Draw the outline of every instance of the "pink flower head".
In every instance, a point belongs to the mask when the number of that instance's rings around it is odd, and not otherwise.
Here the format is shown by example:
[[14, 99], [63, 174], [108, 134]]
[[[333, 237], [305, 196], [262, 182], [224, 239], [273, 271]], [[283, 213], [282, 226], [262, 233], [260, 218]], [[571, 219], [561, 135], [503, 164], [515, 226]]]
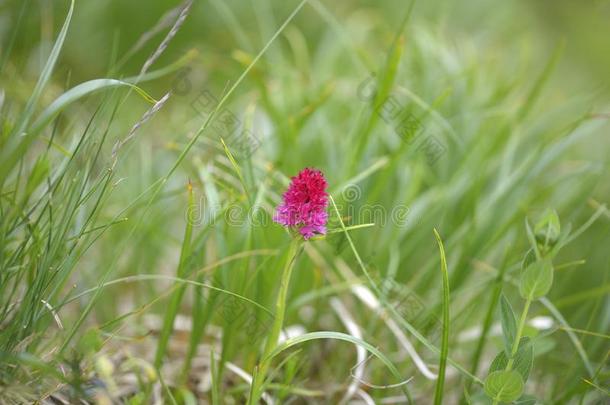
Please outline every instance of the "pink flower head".
[[283, 202], [278, 206], [274, 217], [274, 221], [287, 227], [298, 227], [299, 232], [306, 240], [317, 234], [326, 234], [328, 194], [326, 193], [327, 183], [322, 172], [318, 170], [309, 168], [304, 168], [297, 176], [293, 177], [287, 191], [283, 194]]

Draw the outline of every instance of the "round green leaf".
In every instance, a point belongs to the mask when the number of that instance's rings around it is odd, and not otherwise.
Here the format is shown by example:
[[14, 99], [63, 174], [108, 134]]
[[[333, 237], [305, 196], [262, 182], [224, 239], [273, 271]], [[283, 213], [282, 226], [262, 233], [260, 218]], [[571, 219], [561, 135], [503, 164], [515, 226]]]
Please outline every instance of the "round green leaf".
[[484, 386], [485, 392], [492, 400], [503, 402], [512, 402], [519, 398], [523, 392], [524, 384], [521, 375], [517, 372], [513, 370], [508, 371], [497, 371], [492, 373], [486, 378]]
[[546, 295], [550, 289], [553, 281], [553, 268], [551, 262], [548, 260], [539, 260], [530, 265], [521, 275], [520, 286], [520, 293], [523, 298], [533, 300], [538, 299]]
[[[533, 346], [529, 337], [523, 337], [520, 341], [518, 349], [514, 359], [513, 370], [517, 371], [522, 377], [523, 381], [527, 381], [533, 364]], [[490, 367], [489, 372], [504, 370], [508, 363], [508, 357], [505, 351], [500, 351], [493, 361]]]

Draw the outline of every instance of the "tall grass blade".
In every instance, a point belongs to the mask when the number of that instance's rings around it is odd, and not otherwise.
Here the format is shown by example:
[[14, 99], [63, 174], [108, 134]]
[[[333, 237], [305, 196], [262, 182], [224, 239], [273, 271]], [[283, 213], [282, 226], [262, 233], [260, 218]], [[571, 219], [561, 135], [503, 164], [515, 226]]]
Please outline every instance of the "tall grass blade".
[[439, 366], [438, 378], [436, 383], [434, 403], [438, 405], [442, 404], [443, 396], [443, 392], [448, 353], [449, 335], [449, 324], [450, 320], [449, 311], [450, 297], [448, 272], [444, 248], [442, 240], [436, 229], [434, 229], [434, 234], [436, 238], [439, 249], [443, 284], [442, 315], [443, 320], [441, 348]]

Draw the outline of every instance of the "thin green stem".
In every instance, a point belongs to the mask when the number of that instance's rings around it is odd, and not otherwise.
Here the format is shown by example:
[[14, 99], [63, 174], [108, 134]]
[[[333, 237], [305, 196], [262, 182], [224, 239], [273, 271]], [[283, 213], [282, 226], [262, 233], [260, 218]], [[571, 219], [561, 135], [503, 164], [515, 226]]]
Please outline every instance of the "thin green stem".
[[280, 335], [283, 325], [286, 307], [286, 301], [292, 270], [301, 246], [301, 240], [295, 237], [290, 245], [287, 255], [287, 260], [282, 275], [279, 289], [276, 301], [276, 310], [273, 324], [270, 332], [267, 338], [261, 360], [254, 373], [248, 404], [253, 405], [258, 403], [262, 393], [262, 389], [271, 361], [271, 354], [277, 346]]
[[[514, 359], [519, 346], [519, 345], [529, 310], [532, 300], [531, 298], [528, 298], [525, 303], [525, 305], [520, 318], [516, 334], [515, 339], [512, 346], [510, 356], [508, 362], [506, 366], [505, 371], [511, 371], [514, 363]], [[495, 399], [494, 398], [493, 405], [497, 405], [499, 400]]]
[[523, 332], [528, 312], [532, 301], [530, 297], [526, 301], [518, 326], [517, 332], [513, 344], [511, 351], [511, 355], [509, 359], [506, 367], [506, 371], [510, 371], [512, 368], [514, 362], [514, 358], [519, 346], [520, 339]]

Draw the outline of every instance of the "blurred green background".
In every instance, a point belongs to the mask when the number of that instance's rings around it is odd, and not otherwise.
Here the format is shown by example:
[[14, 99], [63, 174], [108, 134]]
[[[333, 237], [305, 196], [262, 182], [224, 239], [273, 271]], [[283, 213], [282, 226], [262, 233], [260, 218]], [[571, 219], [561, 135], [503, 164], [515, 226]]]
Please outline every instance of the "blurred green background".
[[[229, 101], [230, 110], [241, 117], [252, 117], [254, 131], [263, 143], [252, 159], [239, 159], [254, 194], [263, 189], [263, 202], [272, 208], [289, 177], [305, 166], [321, 167], [329, 179], [331, 192], [343, 206], [380, 204], [389, 211], [402, 203], [410, 208], [408, 226], [389, 224], [353, 234], [364, 258], [383, 275], [388, 273], [421, 295], [431, 309], [439, 310], [440, 275], [432, 231], [436, 226], [446, 240], [454, 299], [452, 352], [467, 365], [473, 347], [455, 344], [458, 332], [482, 323], [481, 301], [487, 303], [486, 286], [503, 264], [515, 271], [527, 249], [524, 219], [534, 220], [546, 207], [556, 208], [564, 226], [579, 227], [610, 199], [610, 102], [610, 1], [417, 1], [401, 42], [402, 58], [390, 92], [423, 116], [424, 125], [444, 142], [448, 150], [434, 166], [402, 143], [389, 126], [380, 120], [367, 131], [371, 108], [357, 97], [358, 86], [373, 72], [383, 71], [386, 58], [407, 9], [406, 1], [320, 1], [307, 3], [243, 81]], [[150, 71], [187, 59], [189, 67], [141, 85], [157, 100], [173, 88], [168, 104], [143, 127], [118, 161], [116, 187], [104, 205], [98, 223], [108, 221], [168, 170], [204, 118], [191, 108], [193, 100], [205, 89], [220, 98], [298, 4], [294, 1], [212, 1], [195, 1], [188, 19]], [[204, 206], [214, 194], [205, 183], [211, 178], [220, 191], [220, 201], [243, 201], [237, 182], [214, 135], [207, 132], [165, 187], [162, 197], [146, 211], [138, 205], [129, 212], [130, 220], [112, 227], [82, 258], [73, 277], [77, 292], [96, 284], [113, 254], [121, 252], [113, 267], [113, 277], [147, 273], [174, 274], [185, 222], [185, 185], [189, 179], [195, 183], [195, 198]], [[132, 55], [129, 50], [170, 11], [182, 3], [177, 1], [77, 1], [74, 16], [50, 87], [40, 103], [46, 106], [67, 88], [97, 77], [135, 77], [167, 31], [167, 25]], [[0, 2], [1, 77], [6, 111], [19, 110], [29, 97], [67, 12], [67, 1], [23, 0]], [[572, 327], [607, 333], [610, 322], [609, 282], [610, 262], [608, 214], [606, 210], [590, 229], [561, 252], [559, 263], [586, 260], [585, 264], [559, 271], [550, 297]], [[538, 394], [552, 401], [562, 401], [565, 393], [582, 390], [583, 369], [567, 336], [559, 334], [545, 360], [536, 365]], [[293, 286], [292, 299], [339, 284], [337, 259], [354, 266], [354, 259], [339, 237], [332, 237], [304, 259]], [[202, 265], [245, 249], [285, 248], [286, 237], [278, 226], [252, 230], [222, 225], [210, 232], [210, 240], [201, 242]], [[114, 299], [102, 297], [95, 307], [95, 322], [99, 325], [152, 300], [164, 291], [163, 285], [151, 283], [152, 288], [116, 286]], [[239, 265], [222, 266], [225, 284], [271, 307], [279, 260], [274, 258], [271, 273], [262, 273], [251, 290]], [[131, 94], [110, 126], [111, 142], [104, 146], [104, 157], [110, 159], [112, 143], [125, 136], [150, 106]], [[83, 128], [103, 97], [94, 96], [74, 105], [60, 116], [58, 142], [69, 142], [73, 130]], [[308, 330], [343, 328], [337, 319], [329, 319], [326, 292], [310, 303], [316, 315], [307, 317], [293, 307], [289, 322], [305, 324]], [[301, 379], [316, 388], [336, 375], [349, 376], [349, 365], [339, 361], [319, 370], [325, 356], [310, 348], [313, 363]], [[250, 368], [258, 352], [258, 347], [242, 348], [247, 339], [237, 333], [225, 356]], [[585, 347], [595, 366], [603, 367], [608, 341], [587, 337]], [[398, 351], [385, 328], [363, 314], [366, 334]], [[356, 201], [343, 201], [342, 186], [357, 183], [361, 193]], [[559, 55], [552, 71], [538, 93], [537, 86], [553, 55]], [[133, 217], [142, 220], [133, 239], [126, 236]], [[417, 376], [424, 398], [432, 384]], [[367, 310], [356, 301], [352, 308], [356, 315]], [[269, 263], [262, 260], [250, 265], [259, 271]], [[332, 353], [340, 361], [352, 348]], [[165, 303], [155, 305], [154, 312], [163, 314]], [[439, 114], [430, 116], [423, 106], [431, 106]], [[518, 303], [518, 293], [509, 289], [508, 295]], [[541, 305], [534, 314], [550, 315]]]
[[[609, 25], [610, 3], [603, 0], [578, 2], [559, 0], [496, 2], [476, 0], [463, 4], [447, 1], [416, 2], [413, 20], [435, 27], [450, 37], [454, 45], [459, 46], [460, 38], [465, 37], [481, 46], [491, 47], [509, 59], [519, 59], [520, 53], [509, 57], [511, 52], [526, 52], [539, 63], [561, 41], [565, 42], [565, 51], [560, 65], [561, 79], [565, 91], [586, 89], [608, 91], [608, 66], [610, 62]], [[62, 69], [71, 71], [75, 82], [106, 74], [113, 51], [122, 56], [169, 10], [179, 5], [179, 1], [116, 1], [100, 0], [79, 2], [62, 57]], [[246, 1], [228, 1], [222, 2], [196, 2], [186, 23], [165, 53], [162, 61], [173, 61], [192, 47], [199, 49], [209, 61], [220, 59], [226, 67], [231, 52], [240, 46], [222, 17], [229, 8], [254, 47], [248, 51], [256, 51], [267, 38], [259, 30], [260, 14], [270, 12], [278, 22], [296, 6], [298, 2]], [[37, 78], [45, 48], [49, 46], [64, 18], [67, 6], [66, 2], [37, 0], [11, 1], [2, 1], [2, 43], [5, 50], [12, 35], [17, 34], [11, 56], [12, 63]], [[361, 29], [390, 37], [398, 25], [407, 4], [401, 1], [336, 1], [325, 5], [343, 20], [365, 15], [369, 21]], [[308, 48], [315, 50], [327, 24], [312, 8], [306, 8], [293, 23], [306, 36]], [[123, 75], [139, 71], [141, 61], [134, 57], [126, 64]], [[150, 43], [138, 54], [142, 59], [153, 51], [157, 44]], [[23, 23], [18, 33], [13, 30], [21, 17]]]

